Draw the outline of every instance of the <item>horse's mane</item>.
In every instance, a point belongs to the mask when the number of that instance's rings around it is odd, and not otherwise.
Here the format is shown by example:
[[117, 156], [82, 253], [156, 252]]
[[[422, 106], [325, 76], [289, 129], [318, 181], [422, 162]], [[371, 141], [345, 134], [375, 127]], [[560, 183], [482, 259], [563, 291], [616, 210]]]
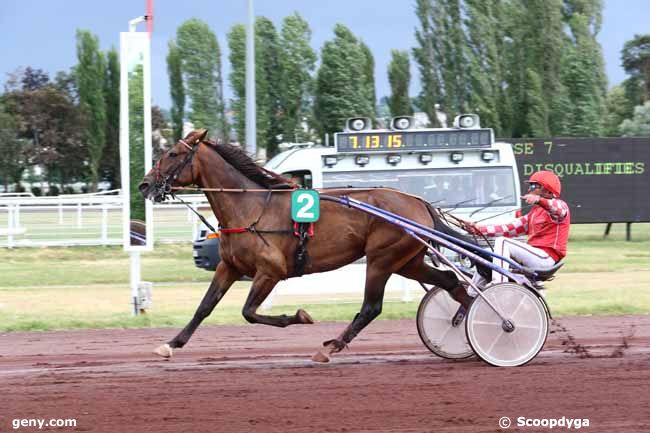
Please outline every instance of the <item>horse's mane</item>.
[[215, 151], [227, 162], [247, 178], [265, 188], [280, 189], [288, 189], [297, 188], [298, 185], [281, 175], [260, 166], [241, 148], [233, 145], [220, 143], [206, 139], [202, 141], [207, 144], [211, 149]]

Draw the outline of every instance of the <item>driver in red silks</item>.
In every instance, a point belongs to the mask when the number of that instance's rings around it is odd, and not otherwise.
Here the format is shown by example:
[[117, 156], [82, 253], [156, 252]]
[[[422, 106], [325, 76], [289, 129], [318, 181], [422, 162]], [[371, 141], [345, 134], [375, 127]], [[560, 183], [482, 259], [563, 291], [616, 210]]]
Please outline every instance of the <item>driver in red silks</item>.
[[[470, 222], [466, 224], [473, 230], [489, 237], [496, 237], [494, 252], [530, 268], [537, 269], [549, 268], [566, 256], [570, 222], [570, 213], [568, 205], [559, 198], [561, 191], [561, 184], [559, 178], [551, 171], [538, 171], [532, 175], [528, 182], [528, 192], [522, 197], [528, 204], [533, 206], [530, 212], [526, 215], [504, 224], [492, 225], [477, 225]], [[472, 281], [482, 288], [488, 282], [476, 271]], [[492, 270], [492, 283], [506, 282], [507, 277]], [[494, 264], [506, 270], [509, 270], [509, 263], [498, 259], [494, 259]], [[513, 239], [524, 234], [528, 235], [528, 242], [524, 243]], [[470, 286], [469, 295], [476, 296], [473, 290]]]

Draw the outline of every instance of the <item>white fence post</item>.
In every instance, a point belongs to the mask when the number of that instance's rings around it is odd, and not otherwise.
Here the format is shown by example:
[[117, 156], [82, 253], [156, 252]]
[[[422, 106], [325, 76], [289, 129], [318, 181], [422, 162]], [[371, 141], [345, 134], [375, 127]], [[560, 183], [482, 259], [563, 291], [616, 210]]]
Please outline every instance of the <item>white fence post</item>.
[[102, 245], [106, 245], [108, 242], [108, 209], [106, 204], [103, 204], [101, 209], [102, 209], [101, 232], [101, 241]]
[[15, 228], [19, 228], [20, 226], [20, 205], [18, 202], [15, 206], [14, 213], [14, 226]]
[[197, 221], [198, 219], [196, 215], [197, 214], [191, 213], [191, 217], [192, 235], [192, 240], [196, 239], [198, 234], [198, 226]]
[[59, 225], [62, 225], [63, 223], [63, 204], [61, 203], [59, 203], [58, 208], [58, 213]]
[[80, 201], [77, 205], [77, 228], [82, 228], [82, 205]]
[[10, 203], [10, 205], [8, 205], [8, 223], [7, 244], [8, 248], [12, 248], [14, 244], [13, 239], [14, 220], [13, 215], [13, 207]]

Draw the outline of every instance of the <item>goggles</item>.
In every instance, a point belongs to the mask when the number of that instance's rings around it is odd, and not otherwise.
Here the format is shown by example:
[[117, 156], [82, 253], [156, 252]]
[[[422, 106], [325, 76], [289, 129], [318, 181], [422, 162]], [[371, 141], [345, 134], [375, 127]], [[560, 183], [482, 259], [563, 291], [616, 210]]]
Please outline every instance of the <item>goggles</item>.
[[534, 182], [530, 182], [532, 183], [529, 183], [527, 191], [529, 192], [537, 189], [542, 187], [541, 184]]

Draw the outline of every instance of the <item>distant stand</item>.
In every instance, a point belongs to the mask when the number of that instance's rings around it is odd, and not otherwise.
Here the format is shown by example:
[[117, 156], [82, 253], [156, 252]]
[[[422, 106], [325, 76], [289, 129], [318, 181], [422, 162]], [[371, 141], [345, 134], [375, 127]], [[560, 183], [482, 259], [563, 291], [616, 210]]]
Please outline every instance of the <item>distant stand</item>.
[[[632, 222], [626, 222], [626, 241], [630, 241], [631, 239], [631, 226]], [[607, 238], [608, 236], [613, 223], [607, 223], [603, 238]]]

